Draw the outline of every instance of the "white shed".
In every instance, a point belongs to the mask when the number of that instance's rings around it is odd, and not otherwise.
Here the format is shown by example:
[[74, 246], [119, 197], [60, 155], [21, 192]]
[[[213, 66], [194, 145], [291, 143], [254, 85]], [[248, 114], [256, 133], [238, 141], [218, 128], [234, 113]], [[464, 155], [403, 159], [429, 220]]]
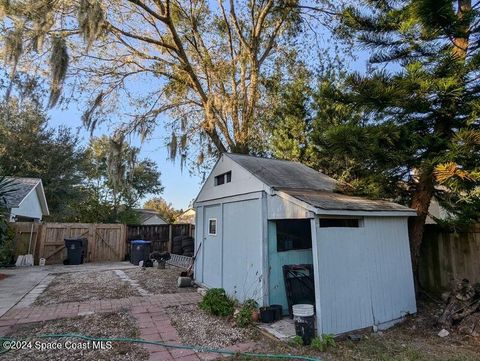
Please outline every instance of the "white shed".
[[43, 216], [49, 215], [49, 210], [43, 186], [41, 179], [35, 178], [11, 177], [5, 177], [11, 182], [10, 191], [5, 198], [6, 205], [10, 213], [9, 222], [28, 221], [41, 221]]
[[254, 297], [260, 305], [283, 304], [284, 313], [288, 312], [282, 265], [312, 264], [314, 279], [314, 301], [318, 334], [329, 333], [337, 334], [373, 326], [385, 328], [402, 319], [405, 315], [415, 313], [416, 306], [408, 236], [408, 217], [416, 214], [413, 210], [395, 203], [348, 196], [336, 192], [337, 184], [335, 180], [300, 163], [233, 154], [223, 154], [212, 170], [195, 201], [196, 225], [195, 247], [196, 251], [195, 281], [206, 287], [223, 287], [229, 295], [241, 301]]

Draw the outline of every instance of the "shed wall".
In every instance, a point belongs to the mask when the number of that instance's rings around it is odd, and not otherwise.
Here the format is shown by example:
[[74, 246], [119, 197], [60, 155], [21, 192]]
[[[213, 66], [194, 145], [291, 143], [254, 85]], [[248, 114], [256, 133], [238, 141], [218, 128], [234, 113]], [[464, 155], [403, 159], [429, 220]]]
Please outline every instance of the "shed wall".
[[298, 219], [313, 218], [314, 214], [306, 209], [292, 202], [277, 195], [267, 197], [268, 211], [268, 220], [279, 219]]
[[[261, 191], [267, 188], [264, 184], [249, 172], [233, 161], [229, 158], [224, 156], [221, 157], [205, 182], [196, 200], [196, 203], [245, 194]], [[214, 186], [214, 180], [216, 176], [230, 171], [232, 172], [231, 182], [223, 184], [219, 186]]]
[[407, 314], [416, 312], [415, 297], [409, 247], [407, 217], [365, 217], [362, 228], [319, 228], [317, 221], [317, 242], [319, 289], [316, 296], [320, 298], [321, 316], [317, 324], [323, 333], [332, 333], [337, 334], [375, 325], [382, 326]]

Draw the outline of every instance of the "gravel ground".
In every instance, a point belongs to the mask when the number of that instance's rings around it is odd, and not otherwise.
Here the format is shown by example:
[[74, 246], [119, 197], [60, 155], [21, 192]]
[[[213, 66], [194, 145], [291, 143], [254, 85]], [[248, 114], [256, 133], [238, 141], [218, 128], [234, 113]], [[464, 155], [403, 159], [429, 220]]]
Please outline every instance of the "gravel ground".
[[[324, 361], [454, 361], [480, 361], [480, 337], [473, 337], [452, 333], [443, 339], [437, 335], [440, 329], [435, 323], [438, 315], [436, 307], [422, 301], [418, 301], [418, 315], [409, 316], [406, 321], [385, 331], [374, 334], [369, 332], [353, 332], [363, 337], [360, 341], [353, 342], [343, 337], [336, 341], [336, 347], [331, 347], [325, 352], [319, 352], [308, 346], [295, 346], [282, 342], [276, 342], [264, 337], [259, 343], [262, 348], [256, 351], [278, 354], [291, 354], [317, 357]], [[229, 361], [244, 361], [246, 357], [234, 356]], [[265, 359], [252, 357], [247, 361], [265, 361]]]
[[36, 300], [34, 305], [47, 305], [71, 302], [78, 302], [90, 300], [111, 299], [118, 299], [133, 296], [139, 296], [139, 294], [132, 286], [125, 282], [121, 281], [119, 277], [112, 271], [93, 271], [91, 272], [84, 272], [66, 273], [57, 275], [42, 294]]
[[177, 280], [180, 274], [184, 269], [168, 265], [167, 265], [165, 269], [159, 269], [151, 267], [145, 268], [139, 267], [123, 271], [132, 279], [137, 280], [140, 286], [153, 294], [159, 294], [182, 293], [195, 291], [195, 289], [190, 287], [186, 288], [177, 288]]
[[185, 306], [177, 306], [168, 308], [167, 311], [171, 319], [173, 325], [179, 334], [183, 343], [189, 345], [204, 346], [214, 348], [222, 348], [239, 343], [252, 341], [258, 337], [258, 331], [253, 328], [242, 328], [236, 327], [229, 319], [213, 316], [200, 309], [195, 305], [187, 305]]
[[[74, 360], [97, 361], [101, 360], [136, 361], [148, 360], [148, 351], [137, 344], [119, 342], [111, 343], [111, 349], [97, 350], [92, 349], [94, 344], [90, 344], [91, 349], [81, 350], [67, 349], [68, 342], [77, 345], [82, 342], [85, 348], [87, 341], [76, 338], [69, 338], [41, 339], [33, 337], [30, 341], [32, 342], [32, 348], [12, 351], [0, 356], [0, 360], [18, 361], [29, 360], [46, 360], [53, 361]], [[27, 324], [17, 327], [8, 337], [15, 339], [23, 339], [36, 334], [63, 333], [75, 333], [98, 337], [111, 338], [121, 337], [138, 338], [139, 334], [134, 321], [128, 313], [124, 312], [98, 314], [82, 317], [50, 321], [32, 324]], [[40, 351], [42, 350], [35, 349], [36, 342], [41, 342], [44, 347], [53, 343], [63, 345], [62, 349]]]

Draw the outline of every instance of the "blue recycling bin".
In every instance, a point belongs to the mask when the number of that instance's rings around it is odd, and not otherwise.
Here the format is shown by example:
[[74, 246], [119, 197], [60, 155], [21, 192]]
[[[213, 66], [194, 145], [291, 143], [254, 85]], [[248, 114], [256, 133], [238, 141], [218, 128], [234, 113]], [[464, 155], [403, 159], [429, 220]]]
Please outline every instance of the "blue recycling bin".
[[143, 240], [132, 240], [131, 243], [130, 262], [135, 265], [139, 265], [139, 262], [142, 261], [149, 259], [151, 243], [151, 241]]

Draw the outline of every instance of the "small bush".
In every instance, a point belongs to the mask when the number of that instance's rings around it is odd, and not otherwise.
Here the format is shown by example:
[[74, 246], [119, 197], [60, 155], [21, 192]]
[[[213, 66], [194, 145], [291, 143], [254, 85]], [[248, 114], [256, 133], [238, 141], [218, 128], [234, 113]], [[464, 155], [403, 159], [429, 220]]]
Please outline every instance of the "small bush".
[[14, 263], [15, 249], [15, 230], [6, 224], [5, 229], [5, 234], [3, 240], [0, 240], [0, 266], [5, 266], [10, 265]]
[[252, 299], [247, 299], [244, 303], [237, 314], [236, 313], [235, 318], [236, 324], [240, 327], [246, 327], [250, 326], [253, 322], [252, 312], [258, 307], [258, 305], [256, 301]]
[[302, 337], [301, 337], [297, 335], [293, 337], [290, 342], [295, 346], [303, 346], [303, 341]]
[[231, 316], [234, 311], [234, 301], [229, 298], [226, 294], [224, 288], [213, 288], [208, 290], [199, 305], [200, 308], [214, 315], [219, 316]]
[[329, 347], [335, 347], [336, 345], [334, 338], [334, 335], [330, 334], [322, 334], [322, 336], [320, 337], [315, 337], [311, 342], [311, 347], [316, 350], [322, 352], [326, 351]]

